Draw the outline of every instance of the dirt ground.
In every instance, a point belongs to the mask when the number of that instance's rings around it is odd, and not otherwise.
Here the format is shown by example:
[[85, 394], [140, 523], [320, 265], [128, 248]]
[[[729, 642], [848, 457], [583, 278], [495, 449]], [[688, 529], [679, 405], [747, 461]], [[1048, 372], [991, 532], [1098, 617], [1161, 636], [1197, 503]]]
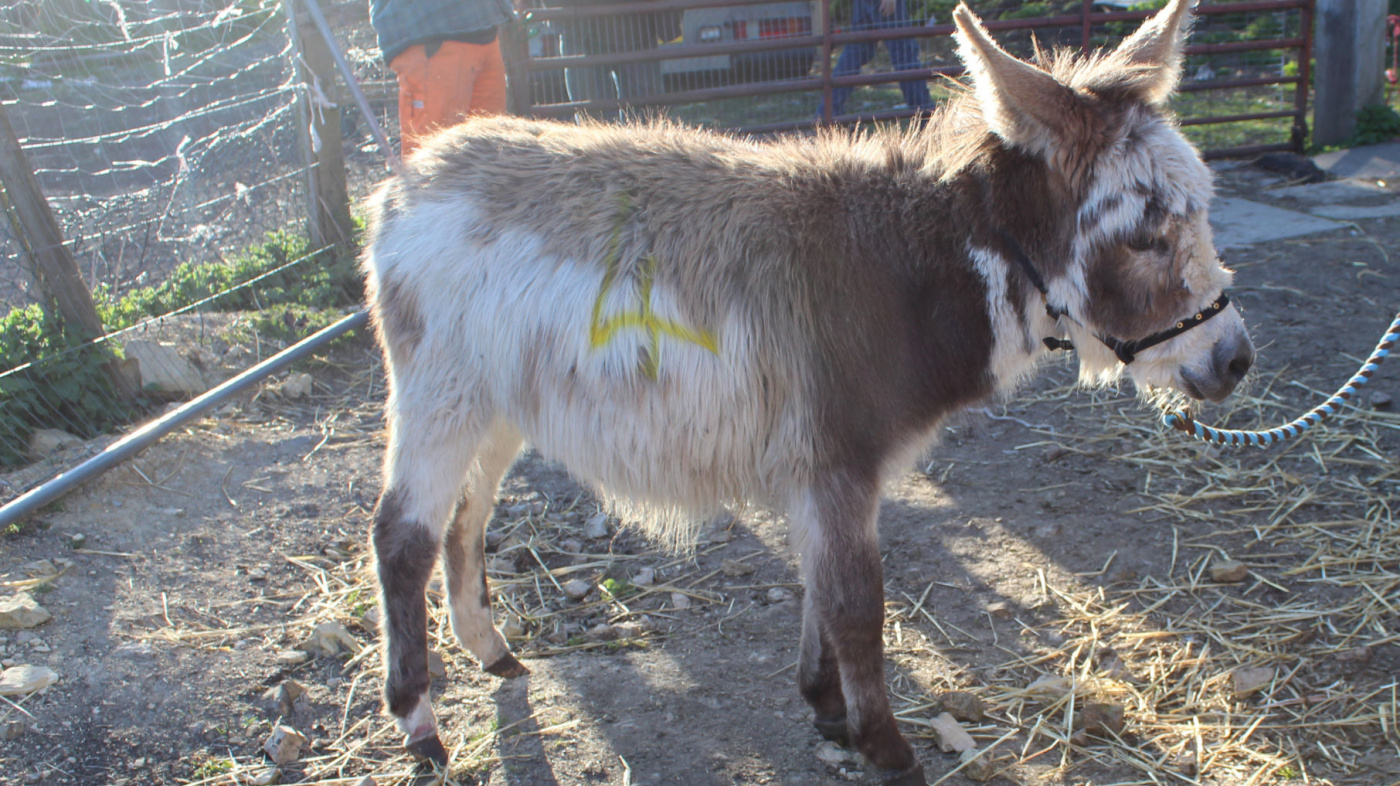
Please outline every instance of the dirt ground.
[[[1313, 438], [1279, 451], [1206, 447], [1167, 433], [1131, 391], [1077, 391], [1068, 361], [1054, 364], [1017, 396], [949, 422], [941, 445], [890, 489], [880, 515], [886, 567], [888, 678], [901, 720], [936, 783], [969, 784], [955, 754], [940, 753], [929, 727], [951, 690], [975, 693], [987, 716], [965, 723], [1000, 784], [1391, 784], [1400, 782], [1395, 707], [1400, 658], [1400, 536], [1393, 513], [1400, 493], [1400, 418], [1394, 409], [1353, 408]], [[47, 691], [0, 703], [0, 782], [11, 784], [249, 783], [270, 765], [261, 748], [279, 721], [310, 740], [281, 782], [406, 784], [414, 779], [391, 723], [379, 711], [374, 596], [365, 542], [379, 474], [381, 368], [364, 340], [305, 368], [317, 381], [311, 396], [289, 401], [270, 387], [171, 437], [0, 541], [0, 595], [27, 589], [54, 617], [28, 633], [0, 631], [3, 662], [51, 667], [60, 677]], [[506, 481], [490, 536], [497, 617], [533, 674], [509, 683], [481, 673], [436, 614], [434, 633], [447, 673], [433, 685], [456, 783], [523, 786], [710, 784], [832, 784], [863, 781], [862, 762], [821, 743], [793, 683], [801, 590], [781, 519], [753, 509], [711, 526], [693, 557], [672, 556], [611, 519], [605, 537], [586, 537], [597, 503], [553, 465], [527, 454]], [[1379, 219], [1343, 231], [1231, 251], [1239, 302], [1259, 347], [1258, 367], [1246, 391], [1202, 419], [1239, 427], [1274, 424], [1306, 409], [1352, 374], [1400, 303], [1400, 219]], [[1222, 172], [1222, 193], [1266, 200], [1275, 177], [1242, 166]], [[330, 620], [345, 626], [351, 650], [297, 659], [314, 627]], [[1123, 728], [1083, 730], [1083, 716], [1120, 710]], [[1400, 398], [1400, 365], [1382, 368], [1373, 388]], [[583, 601], [568, 600], [561, 586], [577, 578], [594, 587]], [[1212, 578], [1228, 559], [1245, 565], [1231, 581]], [[279, 693], [289, 680], [306, 689], [299, 699]]]

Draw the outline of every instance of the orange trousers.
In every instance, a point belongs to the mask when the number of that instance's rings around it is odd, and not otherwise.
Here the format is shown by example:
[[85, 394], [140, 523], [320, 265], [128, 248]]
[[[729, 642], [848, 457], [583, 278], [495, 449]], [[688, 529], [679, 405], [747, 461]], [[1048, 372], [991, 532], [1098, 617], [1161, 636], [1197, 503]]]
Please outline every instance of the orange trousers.
[[452, 41], [444, 41], [432, 57], [428, 57], [425, 46], [416, 44], [395, 57], [390, 66], [398, 78], [400, 130], [402, 154], [409, 155], [434, 131], [454, 125], [471, 115], [504, 114], [507, 106], [505, 70], [498, 40], [487, 44], [474, 44]]

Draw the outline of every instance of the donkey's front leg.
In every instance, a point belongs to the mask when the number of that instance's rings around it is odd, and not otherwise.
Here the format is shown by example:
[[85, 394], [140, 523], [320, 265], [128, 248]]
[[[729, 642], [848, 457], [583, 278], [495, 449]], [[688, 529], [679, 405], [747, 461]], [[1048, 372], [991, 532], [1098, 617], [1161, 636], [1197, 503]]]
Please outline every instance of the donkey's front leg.
[[[901, 736], [889, 705], [884, 680], [883, 630], [884, 612], [882, 570], [876, 530], [878, 483], [851, 472], [830, 472], [818, 480], [794, 506], [793, 522], [801, 531], [806, 601], [801, 677], [803, 692], [816, 710], [819, 724], [835, 720], [830, 715], [837, 707], [831, 690], [829, 659], [822, 657], [828, 645], [834, 658], [851, 742], [882, 775], [887, 786], [924, 786], [924, 774], [910, 744]], [[809, 642], [822, 648], [813, 659]]]

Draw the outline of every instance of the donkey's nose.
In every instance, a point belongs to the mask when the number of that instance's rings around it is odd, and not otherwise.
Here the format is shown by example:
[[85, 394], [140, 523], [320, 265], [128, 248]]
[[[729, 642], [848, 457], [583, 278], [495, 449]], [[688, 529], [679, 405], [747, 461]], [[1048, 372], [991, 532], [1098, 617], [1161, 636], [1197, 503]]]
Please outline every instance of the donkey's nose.
[[1247, 335], [1242, 335], [1237, 338], [1221, 340], [1212, 351], [1213, 368], [1218, 384], [1217, 390], [1211, 392], [1211, 399], [1221, 400], [1230, 394], [1251, 368], [1255, 358], [1255, 351]]

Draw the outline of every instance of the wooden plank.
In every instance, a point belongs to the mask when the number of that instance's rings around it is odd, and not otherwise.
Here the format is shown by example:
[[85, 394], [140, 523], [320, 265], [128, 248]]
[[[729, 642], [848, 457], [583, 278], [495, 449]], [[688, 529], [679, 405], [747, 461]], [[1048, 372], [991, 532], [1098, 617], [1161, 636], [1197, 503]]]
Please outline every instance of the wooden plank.
[[102, 336], [104, 331], [88, 286], [83, 280], [71, 252], [64, 243], [61, 230], [37, 182], [4, 107], [0, 104], [0, 182], [5, 190], [7, 207], [18, 228], [24, 252], [20, 263], [27, 265], [27, 273], [40, 288], [46, 301], [56, 307], [66, 323], [79, 329], [88, 337]]

